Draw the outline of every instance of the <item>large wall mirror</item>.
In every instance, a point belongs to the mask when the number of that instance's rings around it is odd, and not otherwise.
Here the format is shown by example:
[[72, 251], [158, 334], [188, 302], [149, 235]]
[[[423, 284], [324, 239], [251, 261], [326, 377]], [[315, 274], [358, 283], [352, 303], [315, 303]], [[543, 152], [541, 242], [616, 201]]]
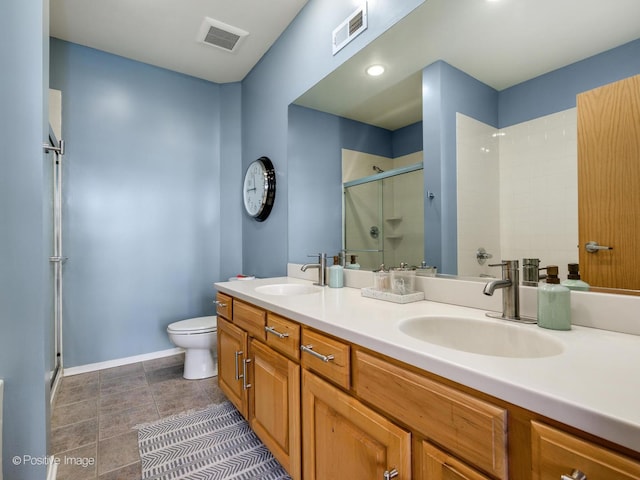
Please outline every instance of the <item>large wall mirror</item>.
[[[444, 274], [478, 277], [500, 275], [487, 265], [503, 259], [539, 258], [541, 265], [558, 264], [565, 276], [568, 263], [583, 261], [578, 218], [578, 155], [576, 95], [640, 73], [640, 3], [634, 0], [592, 1], [514, 0], [429, 0], [297, 99], [289, 109], [289, 261], [304, 262], [309, 252], [340, 250], [343, 240], [341, 155], [344, 148], [376, 155], [396, 156], [396, 152], [380, 153], [382, 143], [403, 154], [423, 150], [424, 260]], [[640, 290], [637, 277], [625, 285], [600, 281], [597, 287]], [[365, 69], [376, 63], [387, 69], [382, 76], [368, 77]], [[636, 223], [630, 243], [640, 249], [640, 224]], [[405, 133], [418, 128], [423, 132], [420, 146]], [[608, 264], [607, 255], [620, 253], [615, 250], [596, 253]], [[493, 258], [477, 258], [480, 248]], [[592, 238], [606, 246], [608, 238]], [[628, 267], [637, 269], [637, 255]], [[622, 226], [611, 224], [612, 232]]]

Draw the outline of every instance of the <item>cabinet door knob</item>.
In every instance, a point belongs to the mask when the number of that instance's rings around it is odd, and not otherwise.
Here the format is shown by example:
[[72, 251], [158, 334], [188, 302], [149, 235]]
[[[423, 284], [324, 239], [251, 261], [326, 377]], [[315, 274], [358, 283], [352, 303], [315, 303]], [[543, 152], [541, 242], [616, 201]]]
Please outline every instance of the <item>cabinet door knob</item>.
[[384, 480], [390, 480], [398, 476], [399, 474], [397, 470], [398, 469], [393, 468], [393, 469], [385, 471], [383, 475]]
[[580, 471], [581, 470], [574, 469], [571, 474], [572, 475], [561, 475], [560, 480], [587, 480], [587, 475]]

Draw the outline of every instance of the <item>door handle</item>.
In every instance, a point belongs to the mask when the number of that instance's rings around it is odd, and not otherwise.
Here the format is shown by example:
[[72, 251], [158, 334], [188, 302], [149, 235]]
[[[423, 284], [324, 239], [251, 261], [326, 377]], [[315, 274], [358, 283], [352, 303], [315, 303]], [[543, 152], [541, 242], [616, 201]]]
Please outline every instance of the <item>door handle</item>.
[[586, 251], [589, 253], [596, 253], [601, 250], [613, 250], [613, 247], [599, 245], [598, 243], [594, 241], [590, 241], [585, 244]]

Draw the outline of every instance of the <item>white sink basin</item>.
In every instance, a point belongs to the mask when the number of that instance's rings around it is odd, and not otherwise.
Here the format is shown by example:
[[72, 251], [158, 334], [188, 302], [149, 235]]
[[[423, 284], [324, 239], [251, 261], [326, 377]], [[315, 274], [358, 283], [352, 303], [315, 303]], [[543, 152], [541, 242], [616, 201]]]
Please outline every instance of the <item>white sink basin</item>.
[[562, 353], [563, 349], [562, 343], [534, 327], [528, 327], [504, 321], [500, 323], [475, 319], [455, 317], [425, 316], [405, 320], [399, 325], [399, 329], [405, 334], [422, 341], [453, 349], [483, 355], [519, 358], [537, 358], [553, 356]]
[[322, 288], [317, 286], [300, 284], [286, 283], [284, 284], [277, 284], [260, 286], [255, 288], [255, 291], [262, 294], [284, 296], [293, 296], [311, 294], [321, 292]]

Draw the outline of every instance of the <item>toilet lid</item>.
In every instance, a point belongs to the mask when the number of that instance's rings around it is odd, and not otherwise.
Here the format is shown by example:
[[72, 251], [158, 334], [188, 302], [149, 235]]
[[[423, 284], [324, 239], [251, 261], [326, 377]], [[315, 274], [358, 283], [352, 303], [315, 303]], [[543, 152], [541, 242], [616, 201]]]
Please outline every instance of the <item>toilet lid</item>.
[[169, 332], [186, 334], [189, 333], [204, 333], [216, 331], [217, 323], [217, 316], [205, 316], [203, 317], [192, 318], [172, 323], [166, 328]]

